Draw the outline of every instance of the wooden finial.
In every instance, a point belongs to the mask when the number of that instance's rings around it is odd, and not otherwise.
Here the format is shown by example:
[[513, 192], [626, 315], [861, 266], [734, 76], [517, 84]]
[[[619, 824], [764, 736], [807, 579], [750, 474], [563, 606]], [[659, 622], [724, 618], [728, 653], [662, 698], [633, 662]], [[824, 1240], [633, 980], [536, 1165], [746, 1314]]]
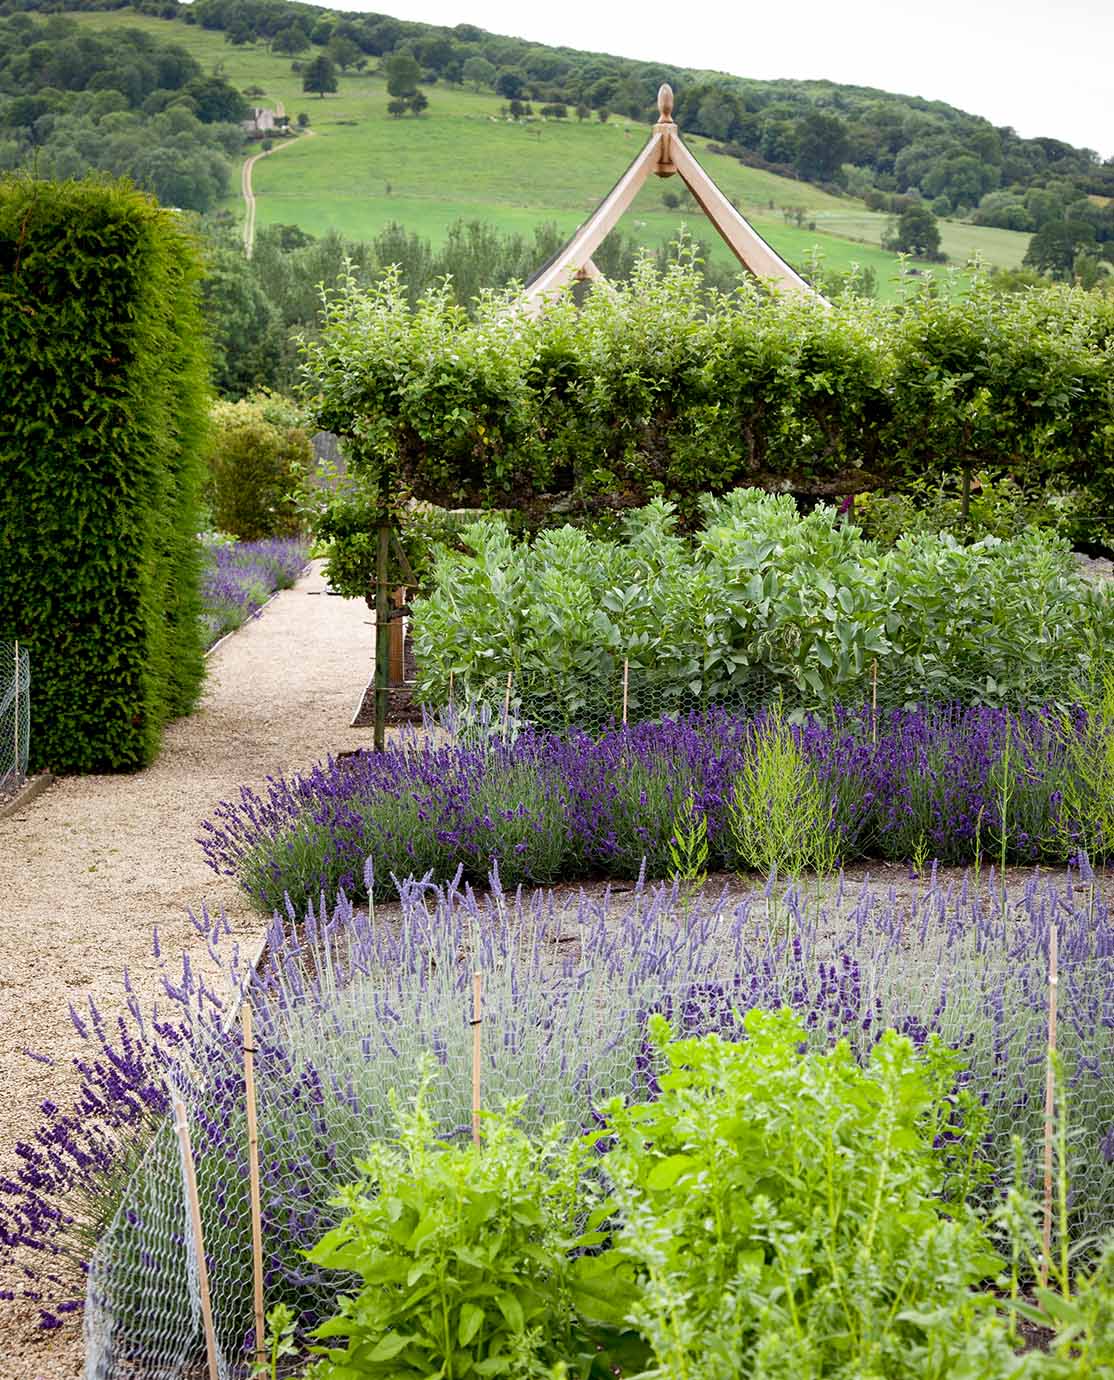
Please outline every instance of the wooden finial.
[[659, 89], [657, 100], [660, 123], [673, 123], [672, 116], [674, 105], [674, 95], [671, 86], [667, 83], [663, 83]]

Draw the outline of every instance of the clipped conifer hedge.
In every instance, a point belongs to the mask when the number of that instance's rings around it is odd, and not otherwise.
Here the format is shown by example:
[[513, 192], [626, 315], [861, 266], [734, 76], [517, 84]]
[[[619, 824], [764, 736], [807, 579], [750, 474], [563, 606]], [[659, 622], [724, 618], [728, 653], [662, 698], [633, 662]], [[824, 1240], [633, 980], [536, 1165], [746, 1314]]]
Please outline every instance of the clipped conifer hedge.
[[0, 636], [27, 644], [33, 661], [31, 768], [79, 772], [137, 769], [154, 758], [165, 721], [192, 708], [203, 678], [197, 521], [207, 409], [206, 347], [198, 300], [199, 256], [179, 217], [125, 184], [94, 182], [51, 183], [22, 177], [0, 181], [0, 356], [4, 422], [0, 433]]

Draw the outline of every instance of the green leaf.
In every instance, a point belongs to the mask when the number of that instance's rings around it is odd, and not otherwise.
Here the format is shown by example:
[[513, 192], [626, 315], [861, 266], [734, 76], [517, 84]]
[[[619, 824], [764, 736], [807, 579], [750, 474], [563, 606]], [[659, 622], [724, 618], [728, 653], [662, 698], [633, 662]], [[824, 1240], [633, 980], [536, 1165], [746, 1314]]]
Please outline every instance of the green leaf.
[[459, 1327], [459, 1342], [462, 1347], [467, 1347], [471, 1342], [478, 1332], [484, 1321], [485, 1313], [483, 1308], [471, 1302], [466, 1302], [461, 1305]]

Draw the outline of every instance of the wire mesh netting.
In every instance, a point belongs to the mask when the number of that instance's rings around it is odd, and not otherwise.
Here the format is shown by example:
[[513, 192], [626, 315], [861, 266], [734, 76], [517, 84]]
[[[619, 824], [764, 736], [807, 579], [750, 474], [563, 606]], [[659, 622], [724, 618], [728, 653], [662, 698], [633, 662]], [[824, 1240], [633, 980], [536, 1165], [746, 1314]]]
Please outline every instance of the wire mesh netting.
[[26, 648], [17, 642], [0, 641], [0, 798], [15, 792], [23, 783], [27, 773], [30, 724], [30, 659]]
[[[1080, 1237], [1114, 1225], [1114, 939], [1102, 898], [1084, 879], [1069, 876], [1006, 899], [996, 887], [928, 888], [901, 900], [891, 890], [838, 888], [810, 897], [792, 889], [710, 901], [669, 887], [560, 903], [552, 895], [506, 898], [496, 890], [486, 907], [472, 893], [407, 883], [399, 914], [364, 914], [342, 901], [332, 912], [274, 924], [262, 973], [251, 985], [262, 1185], [262, 1238], [266, 1304], [287, 1303], [306, 1331], [330, 1316], [351, 1279], [310, 1264], [304, 1256], [340, 1215], [330, 1203], [340, 1185], [353, 1181], [368, 1142], [394, 1133], [394, 1106], [412, 1099], [427, 1064], [436, 1074], [429, 1105], [441, 1135], [452, 1144], [470, 1135], [472, 977], [483, 973], [482, 1100], [486, 1108], [516, 1101], [528, 1130], [559, 1121], [570, 1135], [596, 1126], [607, 1099], [653, 1097], [659, 1064], [646, 1032], [651, 1013], [665, 1013], [678, 1033], [741, 1037], [741, 1014], [752, 1007], [792, 1006], [818, 1048], [844, 1035], [865, 1058], [881, 1030], [893, 1026], [919, 1043], [935, 1031], [965, 1056], [968, 1080], [986, 1104], [993, 1191], [1010, 1177], [1012, 1134], [1023, 1137], [1029, 1188], [1039, 1187], [1044, 1104], [1048, 932], [1054, 922], [1061, 933], [1060, 1046], [1071, 1106], [1070, 1171], [1073, 1232]], [[198, 1263], [175, 1132], [166, 1125], [137, 1164], [89, 1266], [85, 1326], [88, 1380], [187, 1380], [207, 1374]], [[253, 1346], [252, 1254], [243, 1047], [239, 1026], [223, 1018], [198, 1019], [179, 1042], [173, 1082], [188, 1106], [221, 1380], [240, 1380], [250, 1374]], [[187, 970], [177, 994], [188, 1008], [212, 1004]]]
[[828, 717], [835, 707], [854, 711], [875, 709], [880, 713], [895, 709], [960, 703], [1017, 709], [1076, 704], [1087, 687], [1080, 676], [1056, 667], [1029, 667], [1025, 673], [997, 681], [990, 673], [963, 683], [922, 677], [910, 666], [868, 665], [861, 673], [819, 693], [814, 686], [754, 666], [735, 676], [731, 685], [718, 690], [706, 690], [703, 681], [684, 682], [673, 671], [619, 664], [605, 677], [527, 670], [483, 678], [454, 678], [450, 686], [418, 688], [418, 698], [426, 703], [428, 721], [464, 734], [469, 728], [503, 733], [525, 725], [544, 731], [565, 732], [576, 729], [595, 735], [617, 724], [681, 718], [714, 707], [743, 716], [778, 705], [792, 721], [809, 716]]

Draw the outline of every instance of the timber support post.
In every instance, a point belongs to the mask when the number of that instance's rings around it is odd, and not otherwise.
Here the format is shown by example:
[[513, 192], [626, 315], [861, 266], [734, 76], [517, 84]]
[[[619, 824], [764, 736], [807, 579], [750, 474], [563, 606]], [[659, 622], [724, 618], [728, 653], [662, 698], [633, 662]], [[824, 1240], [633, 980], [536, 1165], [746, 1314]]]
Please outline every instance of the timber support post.
[[388, 586], [389, 557], [392, 529], [390, 522], [381, 522], [378, 529], [375, 593], [375, 692], [374, 749], [380, 752], [385, 750], [385, 734], [389, 700], [391, 643], [390, 620], [390, 598]]

